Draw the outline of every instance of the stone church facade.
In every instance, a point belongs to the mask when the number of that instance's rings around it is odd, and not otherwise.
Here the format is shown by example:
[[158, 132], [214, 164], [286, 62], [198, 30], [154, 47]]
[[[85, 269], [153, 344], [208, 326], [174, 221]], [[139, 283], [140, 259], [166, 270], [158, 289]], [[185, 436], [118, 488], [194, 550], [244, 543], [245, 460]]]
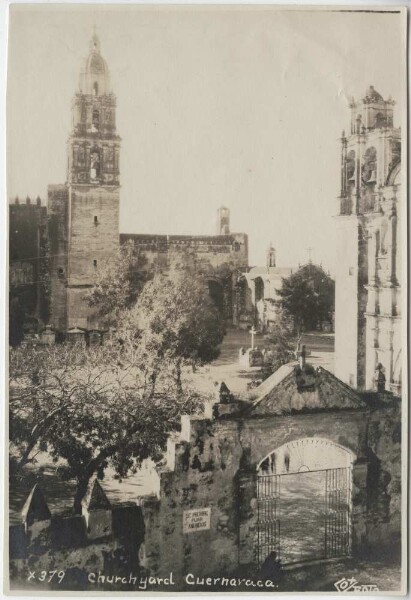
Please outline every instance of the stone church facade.
[[385, 100], [371, 85], [361, 102], [351, 102], [351, 127], [348, 136], [344, 131], [341, 140], [341, 188], [337, 221], [338, 235], [338, 257], [336, 279], [336, 373], [343, 381], [359, 389], [374, 389], [376, 376], [387, 383], [387, 387], [399, 395], [401, 390], [401, 350], [402, 346], [401, 289], [401, 129], [394, 127], [394, 100]]
[[[72, 130], [67, 141], [68, 167], [66, 184], [49, 185], [47, 208], [43, 207], [48, 243], [48, 254], [42, 258], [45, 268], [49, 271], [48, 316], [42, 315], [35, 307], [22, 306], [22, 310], [28, 312], [37, 323], [37, 331], [48, 322], [57, 332], [64, 335], [69, 330], [91, 330], [100, 328], [95, 312], [84, 300], [85, 292], [93, 286], [99, 267], [115, 256], [121, 244], [131, 242], [138, 253], [143, 254], [149, 269], [168, 269], [179, 266], [202, 275], [212, 297], [228, 323], [236, 323], [238, 319], [238, 278], [248, 267], [248, 241], [246, 233], [231, 233], [230, 228], [230, 210], [224, 206], [218, 210], [217, 235], [192, 236], [146, 235], [135, 233], [119, 234], [120, 172], [120, 138], [116, 129], [116, 97], [111, 86], [108, 66], [101, 54], [99, 37], [93, 35], [88, 56], [81, 70], [78, 88], [72, 101]], [[10, 208], [10, 231], [15, 227], [22, 209], [22, 205]], [[14, 240], [11, 251], [18, 257], [20, 245], [28, 240]], [[33, 231], [31, 236], [36, 243], [38, 231]]]

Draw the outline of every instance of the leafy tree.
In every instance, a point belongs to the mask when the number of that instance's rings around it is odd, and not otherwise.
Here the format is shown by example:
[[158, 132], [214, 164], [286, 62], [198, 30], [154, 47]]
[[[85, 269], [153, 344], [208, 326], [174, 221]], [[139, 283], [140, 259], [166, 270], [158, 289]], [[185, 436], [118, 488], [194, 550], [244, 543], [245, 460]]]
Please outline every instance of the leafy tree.
[[178, 428], [180, 416], [197, 411], [202, 406], [202, 397], [186, 386], [178, 390], [165, 361], [153, 381], [148, 376], [147, 368], [135, 347], [113, 341], [102, 347], [93, 348], [65, 345], [44, 348], [30, 347], [11, 350], [10, 433], [13, 469], [12, 476], [22, 472], [23, 466], [33, 461], [40, 450], [47, 450], [56, 463], [64, 459], [64, 464], [57, 468], [63, 479], [75, 478], [77, 483], [74, 505], [75, 512], [81, 511], [81, 502], [91, 477], [103, 478], [109, 464], [120, 478], [137, 469], [144, 458], [158, 459], [164, 451], [168, 434]]
[[[162, 458], [169, 433], [178, 429], [181, 415], [195, 412], [201, 405], [201, 399], [197, 393], [186, 388], [176, 395], [166, 372], [157, 376], [155, 390], [147, 382], [144, 371], [133, 372], [129, 385], [123, 376], [114, 378], [97, 393], [93, 388], [83, 395], [82, 401], [75, 410], [63, 414], [50, 432], [49, 437], [52, 455], [56, 461], [62, 458], [66, 461], [65, 466], [58, 468], [63, 479], [76, 479], [77, 487], [74, 502], [75, 513], [81, 512], [81, 502], [90, 480], [94, 475], [103, 480], [107, 466], [111, 466], [119, 479], [131, 472], [136, 472], [142, 461], [149, 457], [156, 461]], [[111, 373], [103, 379], [110, 379]], [[141, 384], [136, 386], [136, 379]]]
[[295, 273], [291, 274], [288, 278], [283, 278], [282, 283], [282, 288], [277, 292], [280, 298], [277, 303], [280, 308], [293, 318], [298, 337], [305, 330], [311, 330], [321, 326], [323, 321], [331, 319], [332, 312], [334, 308], [334, 281], [324, 272], [322, 268], [310, 263], [301, 268]]
[[123, 311], [133, 305], [136, 301], [150, 275], [146, 269], [146, 258], [135, 250], [131, 241], [119, 247], [117, 254], [112, 259], [98, 267], [94, 286], [85, 294], [84, 298], [90, 307], [96, 307], [96, 314], [105, 326], [116, 325]]
[[217, 356], [224, 333], [222, 317], [209, 297], [203, 279], [194, 277], [182, 271], [172, 271], [167, 275], [159, 274], [146, 284], [137, 302], [127, 310], [120, 308], [128, 293], [116, 304], [110, 304], [109, 292], [104, 292], [103, 306], [120, 317], [117, 339], [106, 340], [103, 346], [89, 347], [67, 344], [48, 347], [31, 346], [10, 351], [10, 431], [13, 473], [22, 472], [23, 467], [34, 460], [39, 451], [46, 450], [57, 463], [63, 459], [64, 463], [57, 468], [65, 479], [75, 478], [77, 483], [74, 507], [76, 512], [81, 511], [81, 500], [91, 478], [95, 476], [102, 478], [106, 469], [110, 464], [119, 478], [138, 468], [142, 460], [150, 456], [155, 459], [162, 454], [169, 433], [178, 428], [180, 415], [197, 411], [204, 400], [183, 381], [183, 367], [207, 363]]
[[77, 345], [57, 345], [44, 347], [34, 346], [11, 348], [9, 356], [9, 419], [10, 429], [9, 433], [11, 448], [10, 470], [11, 476], [19, 473], [25, 465], [33, 462], [39, 451], [45, 447], [47, 434], [64, 412], [76, 405], [81, 398], [81, 392], [89, 384], [83, 376], [80, 386], [78, 375], [79, 370], [85, 363], [85, 348]]
[[147, 283], [135, 307], [130, 310], [123, 324], [122, 330], [138, 336], [139, 347], [143, 354], [145, 364], [151, 366], [153, 377], [164, 360], [171, 367], [178, 389], [181, 389], [182, 367], [190, 365], [194, 370], [198, 365], [210, 362], [219, 355], [219, 348], [225, 333], [223, 318], [210, 298], [203, 278], [179, 269], [165, 273], [158, 273], [153, 280]]
[[270, 332], [266, 337], [266, 353], [264, 363], [262, 370], [263, 379], [267, 378], [281, 366], [290, 362], [296, 359], [296, 351], [299, 339], [296, 333], [291, 319], [280, 309], [277, 314], [277, 319], [271, 327]]

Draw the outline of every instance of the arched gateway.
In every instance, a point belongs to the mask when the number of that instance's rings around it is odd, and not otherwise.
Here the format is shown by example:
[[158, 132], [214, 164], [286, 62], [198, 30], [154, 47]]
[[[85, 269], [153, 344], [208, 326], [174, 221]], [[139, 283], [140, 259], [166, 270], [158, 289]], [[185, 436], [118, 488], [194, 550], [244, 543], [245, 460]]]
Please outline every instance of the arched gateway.
[[[305, 364], [301, 362], [284, 365], [249, 394], [249, 399], [237, 398], [221, 384], [216, 402], [201, 415], [183, 416], [180, 432], [168, 440], [167, 469], [161, 472], [159, 498], [149, 497], [143, 507], [145, 538], [144, 568], [165, 578], [172, 570], [174, 577], [183, 579], [189, 572], [201, 577], [249, 577], [255, 580], [260, 576], [262, 563], [270, 552], [277, 551], [283, 564], [351, 555], [358, 558], [374, 551], [379, 554], [398, 552], [401, 546], [400, 499], [401, 482], [400, 439], [401, 408], [398, 400], [379, 393], [360, 395], [323, 368]], [[284, 582], [287, 586], [295, 578], [285, 575]]]
[[352, 465], [356, 458], [353, 452], [327, 439], [319, 437], [311, 437], [298, 439], [282, 445], [271, 452], [260, 461], [257, 467], [257, 532], [256, 539], [258, 564], [261, 565], [270, 552], [275, 551], [284, 564], [345, 556], [350, 553], [351, 539], [351, 509]]

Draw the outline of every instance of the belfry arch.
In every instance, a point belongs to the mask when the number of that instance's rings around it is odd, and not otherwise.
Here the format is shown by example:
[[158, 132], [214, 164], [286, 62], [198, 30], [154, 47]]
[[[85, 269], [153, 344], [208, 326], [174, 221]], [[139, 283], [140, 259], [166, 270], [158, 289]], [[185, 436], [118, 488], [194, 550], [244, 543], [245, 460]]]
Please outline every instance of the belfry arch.
[[209, 278], [207, 282], [208, 290], [210, 298], [213, 300], [214, 304], [220, 313], [224, 315], [224, 287], [222, 282], [216, 278]]

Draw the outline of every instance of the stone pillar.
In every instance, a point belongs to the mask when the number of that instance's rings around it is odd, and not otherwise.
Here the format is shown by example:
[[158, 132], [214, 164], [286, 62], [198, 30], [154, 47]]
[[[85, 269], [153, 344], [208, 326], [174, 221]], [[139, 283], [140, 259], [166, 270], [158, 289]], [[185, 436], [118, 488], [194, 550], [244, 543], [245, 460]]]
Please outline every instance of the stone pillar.
[[141, 499], [141, 503], [144, 520], [145, 532], [145, 537], [139, 551], [139, 565], [145, 569], [149, 574], [154, 576], [162, 574], [164, 559], [163, 555], [166, 551], [165, 545], [162, 536], [161, 518], [160, 511], [161, 501], [155, 496], [146, 496]]
[[237, 326], [239, 321], [239, 311], [240, 297], [239, 299], [240, 293], [240, 287], [237, 281], [237, 276], [233, 273], [231, 277], [232, 293], [232, 319], [233, 325]]
[[82, 513], [85, 518], [87, 529], [88, 539], [97, 539], [106, 537], [112, 535], [112, 507], [106, 495], [98, 481], [94, 478], [89, 484], [85, 495], [82, 501]]
[[237, 477], [238, 501], [238, 564], [244, 566], [248, 565], [253, 566], [257, 566], [257, 517], [258, 513], [257, 508], [257, 472], [254, 470], [240, 472]]
[[388, 277], [390, 284], [394, 286], [397, 282], [396, 265], [397, 243], [397, 215], [396, 211], [395, 200], [393, 199], [390, 213], [389, 224], [389, 248], [388, 248], [390, 260], [389, 263], [389, 272]]
[[368, 247], [368, 284], [371, 286], [375, 286], [377, 278], [377, 233], [374, 229], [370, 235]]
[[394, 374], [394, 349], [393, 345], [394, 337], [394, 325], [392, 317], [390, 320], [389, 343], [389, 349], [388, 366], [387, 371], [389, 385], [393, 382]]
[[255, 309], [256, 305], [255, 283], [255, 280], [251, 278], [250, 282], [251, 298], [252, 308]]
[[347, 140], [345, 136], [345, 132], [343, 130], [341, 141], [341, 196], [343, 199], [346, 195], [347, 189], [347, 174], [346, 176], [347, 170], [346, 160], [347, 150]]
[[26, 534], [27, 548], [32, 554], [42, 553], [50, 548], [51, 540], [51, 514], [46, 501], [42, 492], [37, 483], [30, 493], [23, 507], [21, 515]]
[[377, 166], [376, 164], [377, 170], [377, 185], [384, 185], [386, 176], [385, 174], [386, 168], [385, 169], [386, 159], [385, 155], [386, 153], [386, 138], [383, 130], [380, 130], [380, 134], [377, 143]]
[[362, 177], [362, 173], [363, 153], [365, 142], [365, 136], [361, 134], [361, 118], [357, 122], [357, 133], [356, 156], [355, 186], [356, 205], [355, 208], [355, 214], [361, 214], [361, 195]]
[[375, 370], [377, 362], [377, 350], [379, 346], [379, 326], [378, 317], [368, 314], [366, 318], [366, 343], [367, 347], [366, 354], [366, 376], [365, 385], [366, 389], [373, 389]]
[[366, 527], [367, 497], [367, 477], [368, 467], [367, 463], [364, 459], [356, 462], [352, 468], [352, 523], [351, 550], [353, 555], [361, 555], [362, 551], [367, 546]]

